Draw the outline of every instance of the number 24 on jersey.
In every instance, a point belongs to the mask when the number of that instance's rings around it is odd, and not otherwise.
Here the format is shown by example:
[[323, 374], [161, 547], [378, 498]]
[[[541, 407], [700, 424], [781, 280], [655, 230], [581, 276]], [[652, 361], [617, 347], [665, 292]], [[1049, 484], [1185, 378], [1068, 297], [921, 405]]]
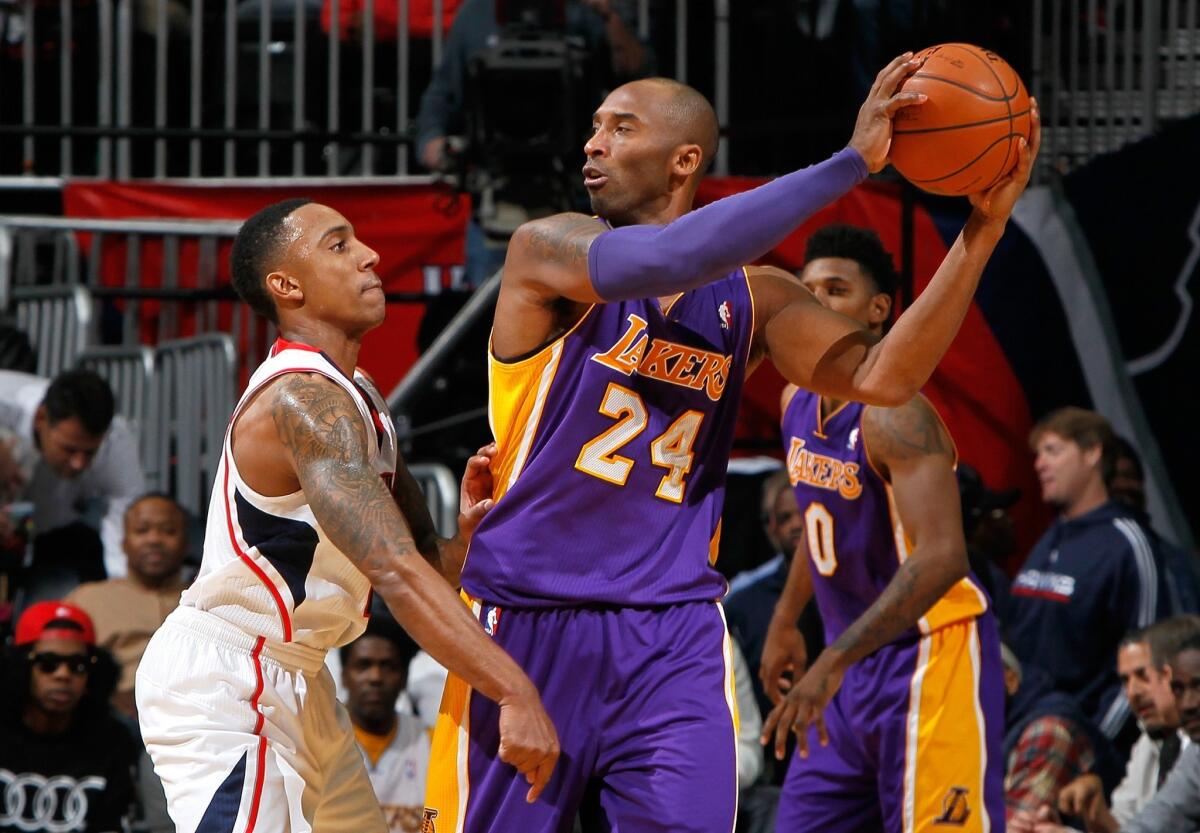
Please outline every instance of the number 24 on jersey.
[[[624, 486], [636, 461], [617, 453], [646, 430], [649, 420], [647, 407], [638, 393], [615, 383], [609, 383], [601, 402], [598, 412], [617, 421], [612, 426], [583, 445], [575, 464], [576, 469], [610, 483]], [[704, 417], [703, 411], [688, 410], [650, 443], [650, 462], [667, 470], [655, 491], [656, 497], [675, 503], [683, 502], [687, 476], [693, 464], [692, 448]]]

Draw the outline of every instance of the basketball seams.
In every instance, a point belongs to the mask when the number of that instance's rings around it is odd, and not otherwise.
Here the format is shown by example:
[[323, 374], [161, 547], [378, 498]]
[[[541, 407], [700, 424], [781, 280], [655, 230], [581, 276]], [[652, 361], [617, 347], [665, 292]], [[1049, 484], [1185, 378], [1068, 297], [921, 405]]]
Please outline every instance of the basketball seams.
[[914, 78], [927, 79], [944, 83], [958, 88], [971, 93], [981, 99], [993, 102], [1003, 102], [1007, 103], [1016, 97], [1016, 92], [1012, 97], [1004, 96], [996, 96], [985, 93], [972, 86], [948, 77], [922, 71], [918, 71], [910, 77]]
[[938, 177], [923, 179], [910, 179], [915, 184], [926, 184], [935, 183], [952, 177], [960, 173], [970, 167], [984, 157], [989, 152], [1003, 142], [1011, 140], [1011, 135], [1007, 135], [996, 139], [973, 158], [955, 170]]
[[[978, 121], [933, 127], [912, 129], [908, 130], [894, 129], [892, 135], [915, 135], [920, 134], [942, 132], [999, 123], [1005, 121], [1009, 121], [1029, 114], [1032, 109], [1026, 109], [1008, 116], [1002, 116]], [[1014, 134], [1010, 132], [1010, 137]]]
[[[995, 176], [989, 181], [984, 190], [995, 184], [1009, 167], [1009, 160], [1012, 154], [1012, 138], [1015, 132], [1015, 127], [1011, 104], [1012, 97], [1006, 96], [1003, 100], [1008, 114], [1009, 122], [1008, 145], [1004, 159]], [[1004, 84], [990, 62], [981, 57], [973, 50], [960, 49], [959, 51], [967, 52], [984, 66], [996, 81], [1002, 94], [1006, 93]], [[1013, 96], [1014, 98], [1020, 85], [1014, 89]]]

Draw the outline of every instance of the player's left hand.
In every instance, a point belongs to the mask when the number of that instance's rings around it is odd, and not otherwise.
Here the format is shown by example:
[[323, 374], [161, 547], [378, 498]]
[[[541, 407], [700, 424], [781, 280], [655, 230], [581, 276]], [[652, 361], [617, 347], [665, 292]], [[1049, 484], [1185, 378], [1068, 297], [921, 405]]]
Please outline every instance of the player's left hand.
[[459, 534], [464, 544], [469, 542], [472, 535], [481, 520], [494, 505], [493, 496], [494, 482], [490, 466], [498, 448], [494, 442], [482, 447], [468, 460], [460, 489], [460, 511], [458, 520]]
[[781, 760], [785, 757], [788, 731], [794, 731], [797, 738], [798, 751], [801, 757], [808, 757], [808, 729], [810, 725], [816, 724], [818, 737], [822, 747], [829, 742], [823, 716], [824, 710], [840, 687], [845, 672], [833, 660], [828, 649], [817, 660], [766, 718], [760, 740], [763, 745], [768, 745], [774, 739], [776, 759]]

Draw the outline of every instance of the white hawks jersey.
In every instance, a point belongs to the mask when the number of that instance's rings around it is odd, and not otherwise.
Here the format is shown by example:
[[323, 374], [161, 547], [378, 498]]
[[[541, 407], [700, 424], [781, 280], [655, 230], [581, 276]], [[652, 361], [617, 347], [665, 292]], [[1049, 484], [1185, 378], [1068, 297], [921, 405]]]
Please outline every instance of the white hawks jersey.
[[390, 490], [397, 465], [396, 434], [386, 404], [372, 382], [357, 369], [353, 378], [346, 376], [321, 350], [280, 339], [275, 343], [267, 360], [255, 371], [230, 420], [209, 506], [202, 563], [197, 579], [181, 598], [181, 604], [214, 614], [249, 634], [264, 636], [268, 641], [298, 644], [323, 651], [348, 643], [363, 631], [369, 605], [370, 581], [327, 538], [302, 491], [276, 497], [259, 495], [242, 480], [231, 453], [231, 429], [244, 407], [261, 388], [284, 373], [320, 373], [342, 387], [354, 400], [365, 428], [371, 462]]

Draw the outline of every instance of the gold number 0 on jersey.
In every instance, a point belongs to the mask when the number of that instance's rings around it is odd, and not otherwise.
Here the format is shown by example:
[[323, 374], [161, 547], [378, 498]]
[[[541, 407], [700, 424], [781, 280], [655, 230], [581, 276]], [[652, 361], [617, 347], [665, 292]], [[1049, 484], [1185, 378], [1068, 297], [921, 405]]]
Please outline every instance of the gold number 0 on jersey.
[[[642, 399], [636, 392], [615, 383], [609, 383], [598, 412], [617, 421], [614, 425], [583, 445], [575, 463], [577, 470], [617, 485], [625, 485], [635, 461], [616, 453], [642, 433], [648, 425], [648, 412]], [[681, 503], [684, 495], [686, 475], [690, 472], [693, 461], [692, 447], [704, 418], [702, 411], [688, 410], [650, 443], [651, 464], [668, 469], [658, 486], [655, 496], [671, 502]]]
[[807, 536], [807, 540], [810, 556], [820, 575], [827, 577], [834, 575], [837, 568], [837, 561], [834, 542], [834, 518], [825, 506], [818, 502], [812, 502], [804, 513]]

